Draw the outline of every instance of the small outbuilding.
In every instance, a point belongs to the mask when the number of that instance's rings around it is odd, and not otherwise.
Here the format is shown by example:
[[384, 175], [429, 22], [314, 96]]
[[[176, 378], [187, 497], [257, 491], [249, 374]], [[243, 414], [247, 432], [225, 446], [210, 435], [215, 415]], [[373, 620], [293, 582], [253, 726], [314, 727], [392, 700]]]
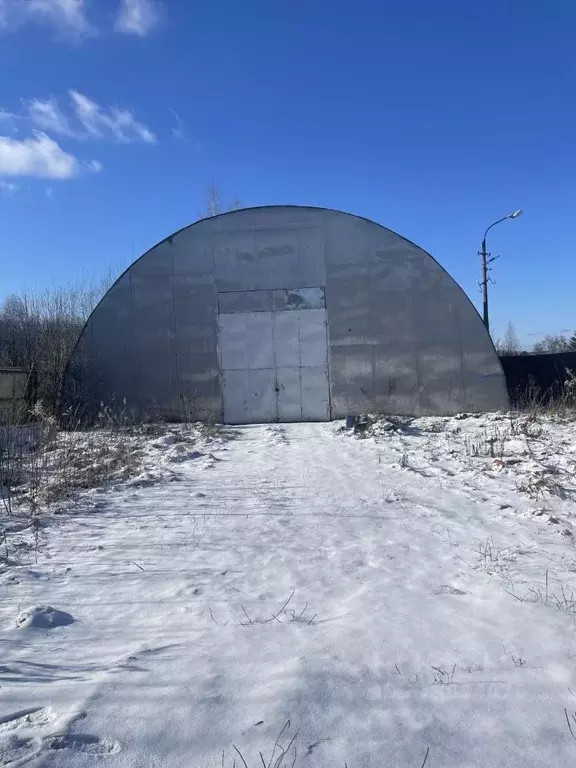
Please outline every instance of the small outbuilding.
[[489, 411], [507, 408], [508, 400], [503, 370], [489, 335], [472, 303], [454, 280], [428, 252], [377, 223], [358, 216], [319, 207], [271, 206], [239, 210], [200, 220], [163, 240], [131, 265], [105, 295], [88, 320], [67, 371], [65, 394], [93, 410], [101, 403], [124, 403], [136, 418], [203, 419], [234, 424], [331, 420], [370, 410], [412, 415], [444, 415], [464, 411]]

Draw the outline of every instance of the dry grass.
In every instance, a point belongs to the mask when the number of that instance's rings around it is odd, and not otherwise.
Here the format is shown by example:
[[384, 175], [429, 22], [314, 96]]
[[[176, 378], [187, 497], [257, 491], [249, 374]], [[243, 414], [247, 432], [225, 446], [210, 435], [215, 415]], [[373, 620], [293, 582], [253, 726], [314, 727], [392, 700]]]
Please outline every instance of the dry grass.
[[536, 419], [540, 416], [555, 417], [563, 420], [576, 421], [576, 372], [567, 368], [566, 378], [559, 394], [555, 396], [549, 393], [542, 393], [533, 380], [528, 387], [516, 397], [517, 410], [529, 419]]
[[[399, 453], [398, 467], [428, 475], [415, 459], [415, 449], [422, 448], [417, 438], [426, 438], [424, 447], [433, 461], [437, 461], [433, 454], [439, 450], [452, 457], [462, 453], [469, 459], [466, 468], [493, 477], [500, 472], [513, 472], [516, 477], [516, 488], [521, 494], [538, 501], [553, 497], [563, 500], [576, 499], [576, 463], [572, 459], [570, 450], [562, 450], [559, 446], [573, 442], [572, 426], [576, 418], [576, 374], [569, 370], [562, 392], [556, 399], [542, 396], [535, 387], [526, 392], [520, 408], [499, 414], [492, 414], [464, 413], [450, 417], [424, 418], [420, 419], [384, 414], [371, 413], [360, 416], [349, 432], [355, 437], [392, 440], [392, 450]], [[472, 428], [457, 426], [455, 422], [473, 419]], [[486, 419], [486, 427], [480, 430], [474, 427], [476, 419]], [[550, 444], [556, 445], [556, 452], [550, 450]]]
[[[292, 721], [288, 720], [283, 726], [268, 755], [259, 750], [259, 756], [255, 763], [249, 763], [239, 747], [233, 744], [231, 768], [295, 768], [296, 764], [309, 764], [308, 759], [318, 743], [310, 745], [302, 755], [303, 760], [298, 762], [298, 744], [299, 732], [297, 731], [290, 735]], [[453, 669], [446, 672], [437, 668], [438, 684], [448, 685], [452, 682], [456, 664]], [[423, 757], [418, 760], [416, 768], [423, 768], [427, 765], [430, 751], [428, 746]], [[226, 753], [222, 752], [221, 763], [222, 768], [227, 768]], [[349, 768], [345, 761], [343, 768]], [[255, 725], [261, 725], [264, 721], [261, 721]]]
[[[72, 500], [85, 491], [125, 482], [136, 477], [151, 463], [163, 458], [172, 465], [202, 455], [196, 450], [199, 443], [232, 439], [236, 434], [233, 430], [214, 425], [191, 423], [167, 424], [132, 424], [124, 411], [102, 406], [93, 425], [87, 428], [82, 419], [68, 412], [64, 415], [62, 428], [54, 416], [46, 412], [39, 402], [31, 412], [21, 415], [10, 424], [0, 426], [0, 562], [17, 561], [18, 552], [33, 548], [37, 556], [45, 520], [53, 513], [69, 508]], [[172, 469], [156, 469], [156, 475], [161, 478], [162, 472], [175, 474]]]
[[360, 438], [371, 437], [377, 437], [412, 434], [411, 426], [415, 417], [406, 417], [389, 414], [372, 413], [368, 413], [360, 416], [358, 420], [352, 427], [352, 431], [355, 436]]

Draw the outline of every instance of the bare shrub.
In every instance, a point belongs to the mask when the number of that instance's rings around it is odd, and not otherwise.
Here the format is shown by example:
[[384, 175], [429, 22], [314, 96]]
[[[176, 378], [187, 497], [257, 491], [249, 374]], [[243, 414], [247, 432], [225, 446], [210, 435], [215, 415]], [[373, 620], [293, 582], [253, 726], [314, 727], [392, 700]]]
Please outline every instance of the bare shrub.
[[100, 487], [110, 482], [123, 482], [134, 476], [139, 470], [143, 456], [141, 441], [136, 435], [112, 435], [103, 430], [94, 430], [87, 433], [80, 433], [82, 437], [81, 446], [76, 438], [79, 433], [64, 434], [63, 438], [53, 452], [53, 460], [50, 465], [50, 472], [46, 473], [42, 489], [42, 500], [46, 505], [72, 498], [78, 491]]
[[[53, 505], [70, 499], [81, 490], [103, 486], [108, 482], [125, 480], [138, 472], [143, 457], [142, 437], [115, 423], [113, 428], [105, 410], [101, 413], [99, 425], [89, 430], [60, 430], [55, 417], [38, 402], [28, 414], [26, 423], [5, 424], [0, 427], [0, 539], [4, 552], [3, 559], [8, 560], [10, 548], [33, 548], [37, 559], [45, 515]], [[29, 546], [22, 538], [27, 531], [33, 543]], [[18, 545], [12, 542], [16, 533], [19, 537]]]
[[167, 464], [164, 470], [154, 469], [153, 478], [174, 474], [170, 466], [201, 455], [197, 450], [198, 441], [231, 440], [238, 434], [235, 430], [218, 425], [190, 424], [133, 423], [127, 403], [123, 401], [119, 406], [102, 404], [92, 425], [86, 426], [81, 415], [69, 410], [63, 415], [61, 427], [55, 417], [38, 402], [28, 414], [28, 423], [0, 426], [0, 521], [16, 516], [30, 522], [60, 503], [67, 502], [80, 492], [114, 483], [122, 483], [136, 476], [150, 460], [147, 450], [164, 453]]
[[490, 431], [487, 431], [482, 439], [476, 440], [466, 437], [464, 441], [464, 446], [466, 455], [476, 457], [487, 457], [502, 460], [506, 453], [506, 443], [511, 434], [506, 430], [496, 428]]
[[565, 485], [560, 482], [559, 477], [561, 474], [559, 467], [552, 465], [547, 465], [531, 471], [518, 485], [518, 490], [535, 499], [541, 498], [547, 495], [554, 496], [564, 499], [569, 497], [569, 492]]
[[31, 422], [29, 413], [23, 405], [18, 411], [12, 413], [13, 421], [4, 421], [0, 426], [0, 515], [12, 516], [15, 504], [15, 498], [21, 488], [29, 480], [29, 469], [30, 457], [37, 449], [39, 444], [42, 440], [42, 428]]
[[518, 410], [534, 420], [541, 416], [549, 416], [571, 420], [576, 419], [576, 372], [567, 367], [564, 381], [559, 392], [548, 391], [542, 392], [532, 377], [527, 388], [516, 396]]
[[413, 430], [411, 427], [415, 417], [401, 416], [392, 414], [374, 413], [367, 413], [361, 415], [352, 427], [354, 435], [361, 438], [373, 436], [376, 437], [390, 435], [397, 435], [412, 434]]

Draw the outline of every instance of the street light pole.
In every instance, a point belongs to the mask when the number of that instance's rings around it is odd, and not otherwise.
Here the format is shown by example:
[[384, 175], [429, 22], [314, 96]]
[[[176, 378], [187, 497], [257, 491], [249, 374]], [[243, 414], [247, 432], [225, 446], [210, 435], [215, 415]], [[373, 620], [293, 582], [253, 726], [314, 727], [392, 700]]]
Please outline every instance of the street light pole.
[[487, 251], [486, 240], [488, 232], [494, 226], [508, 219], [514, 219], [522, 215], [523, 210], [517, 210], [512, 213], [492, 223], [486, 230], [483, 237], [481, 251], [479, 252], [482, 262], [482, 279], [480, 284], [482, 289], [483, 301], [483, 323], [489, 333], [489, 319], [488, 296], [488, 285], [489, 279], [488, 275], [489, 269], [488, 265], [499, 257], [487, 258], [491, 255]]

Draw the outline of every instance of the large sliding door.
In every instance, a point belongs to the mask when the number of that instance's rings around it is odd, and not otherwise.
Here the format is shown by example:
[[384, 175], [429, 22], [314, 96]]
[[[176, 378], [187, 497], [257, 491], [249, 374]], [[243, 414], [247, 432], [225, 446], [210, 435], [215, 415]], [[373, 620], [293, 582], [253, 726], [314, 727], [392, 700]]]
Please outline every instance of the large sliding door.
[[[324, 421], [330, 419], [326, 309], [309, 301], [302, 301], [294, 307], [277, 295], [269, 311], [248, 311], [220, 312], [218, 324], [220, 357], [223, 387], [225, 421], [232, 424], [277, 422]], [[288, 293], [275, 290], [275, 294]], [[265, 308], [270, 303], [262, 301]]]

